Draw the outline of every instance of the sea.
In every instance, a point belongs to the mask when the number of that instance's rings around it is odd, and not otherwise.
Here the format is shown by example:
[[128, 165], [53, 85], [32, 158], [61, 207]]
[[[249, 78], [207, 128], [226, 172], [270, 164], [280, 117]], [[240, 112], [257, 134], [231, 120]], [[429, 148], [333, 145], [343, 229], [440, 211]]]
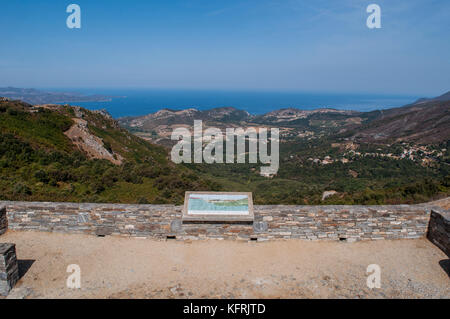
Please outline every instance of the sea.
[[320, 108], [332, 108], [344, 110], [369, 111], [397, 107], [412, 103], [421, 96], [410, 95], [374, 94], [348, 93], [327, 93], [247, 91], [191, 90], [138, 89], [66, 89], [50, 90], [54, 91], [75, 92], [87, 95], [98, 94], [112, 97], [110, 101], [100, 102], [71, 102], [70, 104], [84, 107], [92, 110], [105, 109], [115, 118], [130, 116], [139, 116], [149, 114], [165, 108], [176, 110], [191, 108], [203, 110], [219, 107], [234, 107], [256, 115], [267, 113], [277, 109], [293, 107], [305, 110]]

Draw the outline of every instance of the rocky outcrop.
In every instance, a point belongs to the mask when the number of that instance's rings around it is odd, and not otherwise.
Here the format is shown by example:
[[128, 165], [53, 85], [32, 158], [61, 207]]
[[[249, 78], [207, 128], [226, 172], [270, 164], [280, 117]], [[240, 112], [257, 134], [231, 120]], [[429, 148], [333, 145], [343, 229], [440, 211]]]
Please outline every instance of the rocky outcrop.
[[118, 154], [116, 154], [106, 149], [102, 139], [92, 134], [91, 133], [88, 128], [87, 121], [80, 118], [73, 118], [74, 124], [69, 130], [64, 133], [80, 150], [87, 154], [90, 158], [97, 159], [106, 159], [114, 164], [118, 165], [122, 164], [123, 158]]
[[334, 190], [329, 190], [331, 191], [324, 191], [322, 195], [322, 201], [323, 201], [327, 198], [334, 195], [338, 194], [339, 193]]

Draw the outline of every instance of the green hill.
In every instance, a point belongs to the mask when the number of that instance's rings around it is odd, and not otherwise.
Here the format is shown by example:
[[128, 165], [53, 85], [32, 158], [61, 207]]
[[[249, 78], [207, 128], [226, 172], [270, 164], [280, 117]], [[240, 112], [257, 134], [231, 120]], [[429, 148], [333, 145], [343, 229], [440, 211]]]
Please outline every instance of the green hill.
[[187, 168], [182, 166], [175, 166], [168, 158], [167, 151], [160, 146], [153, 145], [133, 135], [118, 126], [117, 122], [106, 114], [77, 107], [53, 105], [33, 106], [23, 102], [0, 99], [0, 200], [100, 202], [141, 203], [181, 203], [186, 190], [214, 190], [218, 186], [206, 179], [200, 179]]

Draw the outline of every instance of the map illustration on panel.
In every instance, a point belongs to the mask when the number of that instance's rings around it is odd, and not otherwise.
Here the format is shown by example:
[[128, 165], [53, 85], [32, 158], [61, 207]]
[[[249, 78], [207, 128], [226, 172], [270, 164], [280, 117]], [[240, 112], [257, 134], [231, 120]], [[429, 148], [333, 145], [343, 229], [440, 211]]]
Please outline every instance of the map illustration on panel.
[[236, 194], [202, 194], [194, 193], [189, 195], [188, 200], [188, 214], [191, 215], [239, 215], [249, 215], [249, 198], [247, 194], [238, 195]]

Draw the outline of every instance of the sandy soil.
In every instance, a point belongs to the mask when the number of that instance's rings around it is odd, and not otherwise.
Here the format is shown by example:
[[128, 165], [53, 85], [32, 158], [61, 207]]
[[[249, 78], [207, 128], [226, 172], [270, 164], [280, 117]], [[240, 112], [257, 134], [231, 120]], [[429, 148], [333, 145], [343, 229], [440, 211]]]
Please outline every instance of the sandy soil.
[[[22, 272], [27, 271], [13, 291], [15, 296], [20, 295], [30, 298], [450, 298], [450, 279], [444, 269], [449, 266], [449, 261], [445, 254], [425, 239], [415, 240], [381, 241], [350, 243], [331, 242], [283, 241], [261, 243], [222, 241], [183, 242], [113, 237], [100, 238], [92, 236], [8, 231], [0, 241], [16, 243], [17, 253]], [[366, 286], [367, 275], [366, 270], [369, 264], [378, 264], [381, 268], [381, 289], [371, 289]], [[78, 264], [81, 268], [81, 289], [70, 289], [65, 286], [69, 275], [66, 271], [68, 264]]]

